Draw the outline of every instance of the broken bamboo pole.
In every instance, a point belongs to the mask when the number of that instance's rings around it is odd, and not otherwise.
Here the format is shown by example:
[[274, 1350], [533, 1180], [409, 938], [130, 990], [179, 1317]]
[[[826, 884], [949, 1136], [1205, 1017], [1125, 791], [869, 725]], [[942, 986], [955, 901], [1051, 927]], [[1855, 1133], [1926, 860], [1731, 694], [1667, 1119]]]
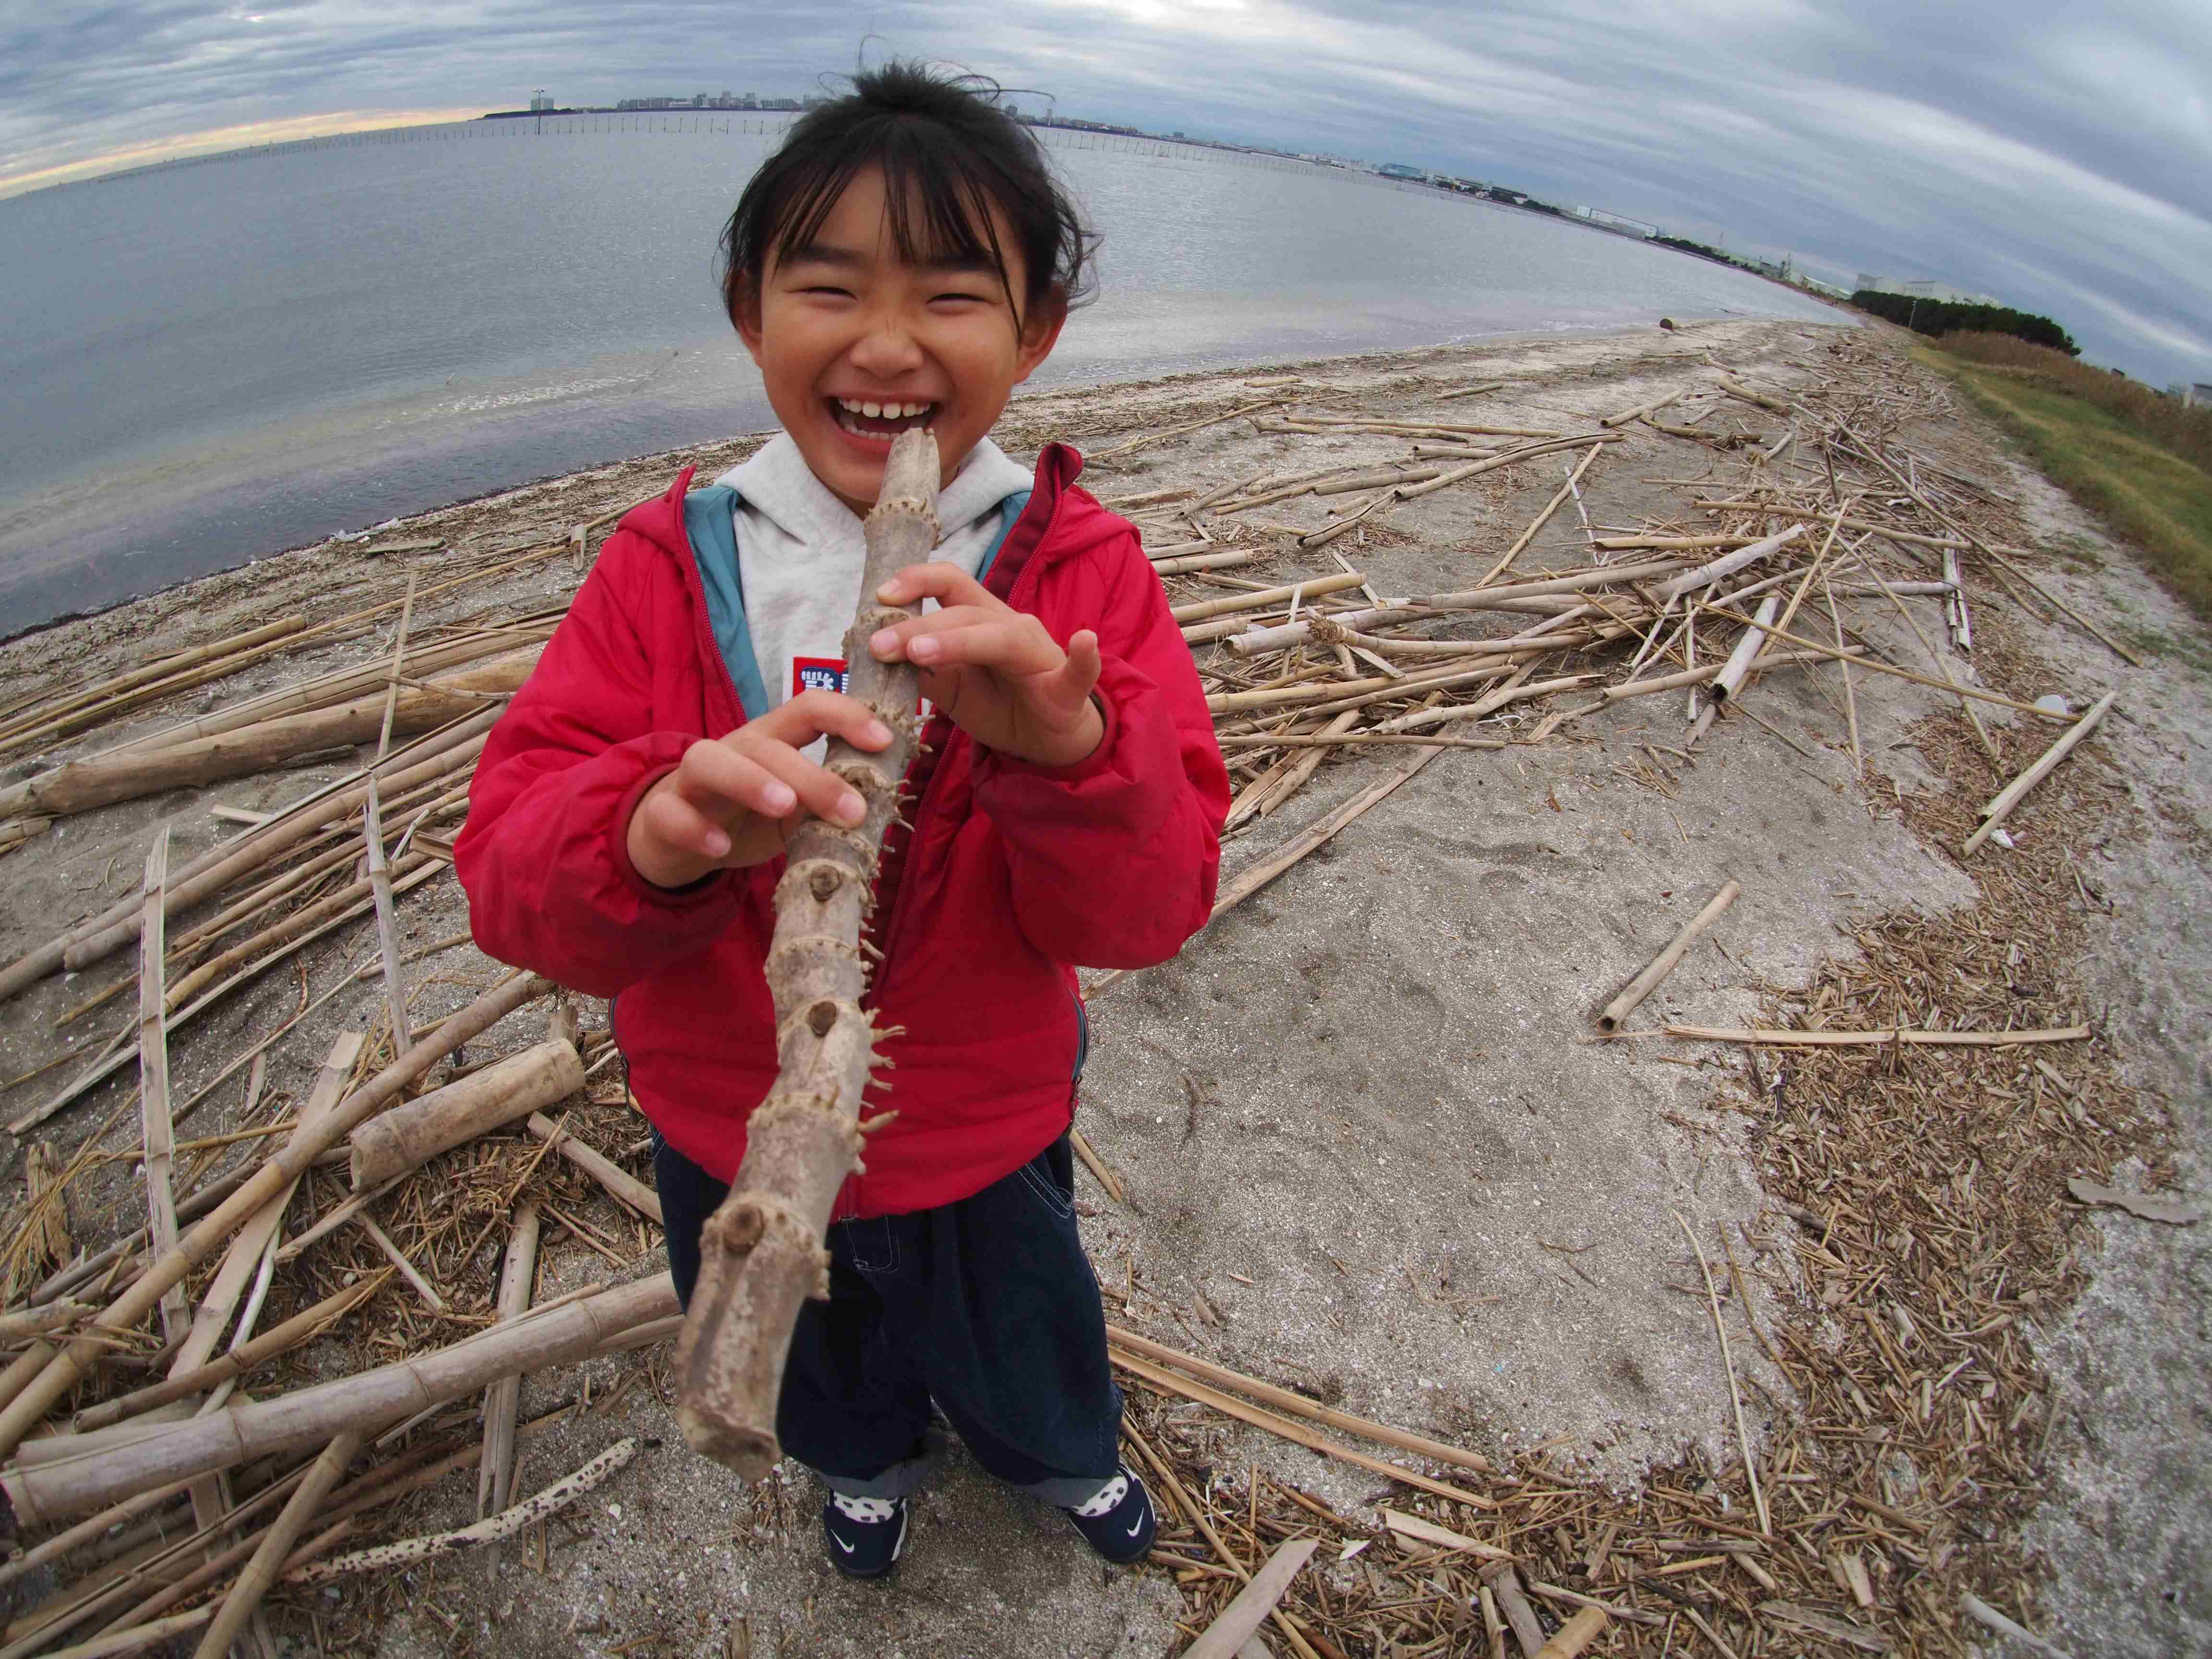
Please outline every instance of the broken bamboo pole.
[[576, 1048], [564, 1039], [553, 1038], [363, 1121], [351, 1134], [350, 1181], [356, 1192], [364, 1191], [422, 1164], [441, 1153], [550, 1105], [583, 1086], [583, 1068]]
[[629, 1175], [617, 1164], [540, 1113], [532, 1113], [526, 1125], [530, 1133], [542, 1140], [552, 1140], [554, 1151], [589, 1176], [616, 1200], [659, 1224], [663, 1224], [662, 1206], [655, 1188]]
[[[210, 848], [175, 873], [166, 895], [166, 909], [172, 914], [192, 905], [356, 809], [366, 795], [356, 774], [317, 792], [270, 823], [229, 842]], [[58, 970], [80, 971], [138, 938], [141, 907], [135, 898], [118, 903], [90, 921], [58, 936], [0, 971], [0, 1001]], [[431, 778], [447, 775], [474, 761], [499, 710], [488, 708], [394, 754], [378, 776], [394, 793]]]
[[17, 1450], [30, 1431], [118, 1337], [126, 1339], [166, 1291], [216, 1250], [240, 1223], [299, 1178], [313, 1163], [440, 1059], [551, 988], [544, 979], [520, 972], [443, 1022], [320, 1121], [301, 1124], [255, 1174], [180, 1239], [176, 1248], [159, 1255], [116, 1301], [90, 1334], [73, 1338], [0, 1413], [0, 1457]]
[[85, 1409], [71, 1421], [71, 1431], [86, 1434], [210, 1389], [313, 1338], [381, 1286], [391, 1274], [381, 1269], [356, 1281], [265, 1333], [192, 1370], [176, 1372], [161, 1382]]
[[40, 1525], [96, 1509], [151, 1486], [228, 1468], [266, 1455], [295, 1454], [322, 1444], [349, 1425], [371, 1434], [433, 1407], [476, 1394], [501, 1376], [552, 1369], [574, 1363], [677, 1311], [673, 1286], [665, 1273], [658, 1273], [480, 1332], [454, 1345], [270, 1399], [233, 1403], [204, 1417], [154, 1425], [129, 1425], [98, 1434], [30, 1440], [18, 1448], [16, 1461], [0, 1471], [0, 1484], [21, 1525]]
[[2111, 708], [2117, 692], [2107, 693], [2022, 774], [1981, 808], [1982, 824], [1961, 844], [1960, 857], [1971, 855], [1992, 835], [2027, 793], [2051, 772], [2075, 746], [2094, 731]]
[[[483, 1454], [480, 1465], [476, 1516], [480, 1520], [507, 1508], [514, 1474], [520, 1379], [519, 1374], [497, 1379], [488, 1386], [483, 1398]], [[496, 1311], [501, 1324], [513, 1322], [527, 1311], [532, 1298], [538, 1255], [540, 1228], [538, 1208], [533, 1201], [519, 1206], [512, 1227], [497, 1290]]]
[[1615, 1032], [1630, 1012], [1669, 975], [1686, 951], [1731, 906], [1741, 891], [1740, 884], [1731, 878], [1655, 958], [1603, 1009], [1597, 1018], [1600, 1029], [1608, 1034]]
[[848, 830], [809, 817], [793, 831], [775, 896], [775, 927], [766, 964], [780, 1031], [780, 1079], [748, 1121], [746, 1152], [728, 1196], [703, 1227], [701, 1271], [678, 1352], [678, 1417], [692, 1447], [751, 1480], [763, 1477], [781, 1456], [775, 1425], [784, 1365], [801, 1301], [819, 1293], [827, 1268], [823, 1241], [838, 1189], [860, 1163], [862, 1096], [877, 1063], [874, 1025], [860, 1005], [870, 975], [859, 941], [884, 833], [900, 805], [900, 781], [920, 736], [913, 714], [919, 678], [910, 664], [877, 662], [869, 639], [912, 614], [884, 605], [878, 591], [900, 568], [926, 560], [937, 544], [939, 465], [933, 434], [912, 429], [893, 440], [878, 503], [864, 523], [866, 553], [855, 621], [844, 639], [849, 695], [872, 706], [892, 734], [889, 745], [873, 755], [833, 739], [824, 764], [861, 794], [868, 809], [860, 824]]
[[[0, 817], [22, 811], [60, 817], [182, 787], [196, 787], [273, 769], [300, 755], [374, 739], [382, 725], [384, 698], [380, 694], [326, 709], [274, 719], [229, 732], [143, 753], [136, 751], [72, 763], [0, 791]], [[511, 696], [534, 669], [540, 647], [529, 647], [506, 653], [488, 665], [428, 684], [428, 690], [411, 690], [401, 699], [394, 730], [416, 732], [467, 714], [487, 700]]]
[[[145, 868], [143, 895], [138, 1046], [143, 1159], [150, 1244], [156, 1255], [173, 1249], [179, 1235], [173, 1188], [173, 1133], [164, 1006], [164, 922], [170, 830], [165, 823], [156, 833]], [[164, 1340], [175, 1340], [189, 1307], [180, 1285], [166, 1290], [158, 1304]]]
[[196, 1649], [194, 1659], [223, 1659], [277, 1577], [279, 1571], [291, 1548], [365, 1442], [363, 1431], [347, 1427], [331, 1439], [284, 1505], [230, 1589]]

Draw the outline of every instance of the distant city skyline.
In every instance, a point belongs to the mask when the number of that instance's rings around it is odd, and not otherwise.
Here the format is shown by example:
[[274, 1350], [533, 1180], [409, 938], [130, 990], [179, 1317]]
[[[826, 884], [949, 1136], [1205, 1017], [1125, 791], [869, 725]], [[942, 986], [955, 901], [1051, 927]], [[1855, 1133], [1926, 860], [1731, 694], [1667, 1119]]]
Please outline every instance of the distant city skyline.
[[[2124, 0], [2089, 14], [2046, 0], [1926, 8], [1893, 0], [1504, 1], [1478, 14], [1407, 0], [1346, 7], [1340, 0], [1052, 0], [987, 27], [903, 0], [872, 10], [867, 52], [956, 60], [1000, 80], [1027, 106], [1204, 138], [1342, 155], [1501, 181], [1556, 203], [1589, 204], [1742, 252], [1793, 255], [1799, 268], [1844, 285], [1861, 269], [1937, 280], [2066, 322], [2093, 357], [2159, 383], [2212, 376], [2212, 9], [2177, 0]], [[643, 0], [614, 12], [551, 0], [526, 15], [463, 3], [428, 13], [326, 0], [215, 14], [178, 0], [122, 0], [87, 17], [23, 9], [0, 37], [0, 192], [188, 151], [526, 106], [533, 87], [570, 104], [745, 87], [762, 98], [817, 94], [861, 43], [814, 9], [769, 1]]]

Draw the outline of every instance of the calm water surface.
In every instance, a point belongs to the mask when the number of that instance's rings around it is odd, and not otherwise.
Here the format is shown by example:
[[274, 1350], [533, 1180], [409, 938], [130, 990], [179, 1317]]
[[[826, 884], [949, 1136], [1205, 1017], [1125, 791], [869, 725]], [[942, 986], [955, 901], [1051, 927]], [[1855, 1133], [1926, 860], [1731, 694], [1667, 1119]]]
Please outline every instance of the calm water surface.
[[[282, 150], [0, 200], [0, 635], [393, 516], [532, 478], [771, 424], [758, 379], [721, 315], [714, 271], [714, 236], [744, 181], [776, 139], [690, 118], [664, 131], [604, 131], [602, 123], [495, 123], [416, 131], [410, 137]], [[1048, 141], [1103, 235], [1098, 302], [1078, 313], [1036, 385], [1089, 382], [1519, 331], [1619, 328], [1674, 314], [1834, 317], [1825, 307], [1741, 272], [1534, 216], [1293, 164], [1054, 134]]]

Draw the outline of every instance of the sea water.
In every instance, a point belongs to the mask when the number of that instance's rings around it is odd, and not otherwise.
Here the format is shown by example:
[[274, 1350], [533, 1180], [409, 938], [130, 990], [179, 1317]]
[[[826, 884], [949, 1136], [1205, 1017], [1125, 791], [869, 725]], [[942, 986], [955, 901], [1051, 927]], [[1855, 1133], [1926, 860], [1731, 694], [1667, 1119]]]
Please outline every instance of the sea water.
[[[540, 477], [771, 425], [759, 380], [721, 313], [715, 237], [745, 179], [779, 138], [778, 122], [719, 116], [483, 121], [259, 151], [0, 200], [0, 635], [339, 532]], [[1052, 131], [1046, 142], [1101, 235], [1097, 301], [1078, 313], [1036, 385], [1081, 384], [1516, 331], [1626, 328], [1668, 315], [1833, 318], [1820, 303], [1742, 272], [1574, 224], [1322, 166], [1146, 141]]]

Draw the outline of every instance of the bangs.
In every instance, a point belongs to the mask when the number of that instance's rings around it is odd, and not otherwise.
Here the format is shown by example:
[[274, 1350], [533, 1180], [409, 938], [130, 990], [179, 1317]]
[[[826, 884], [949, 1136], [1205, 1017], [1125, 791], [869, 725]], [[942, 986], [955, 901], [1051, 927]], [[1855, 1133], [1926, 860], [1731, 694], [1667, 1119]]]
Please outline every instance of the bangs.
[[[947, 265], [994, 272], [1018, 328], [1040, 300], [1073, 307], [1087, 299], [1094, 237], [1054, 176], [1034, 136], [998, 105], [998, 87], [975, 76], [944, 77], [919, 64], [896, 62], [855, 76], [853, 94], [805, 114], [747, 183], [722, 233], [720, 282], [726, 313], [736, 322], [742, 306], [756, 297], [769, 264], [789, 261], [812, 245], [854, 179], [872, 167], [880, 170], [884, 183], [888, 228], [898, 258], [917, 267]], [[1023, 289], [1016, 291], [1011, 268], [1017, 251], [1024, 268]]]
[[769, 218], [781, 227], [769, 252], [778, 263], [790, 260], [811, 244], [854, 177], [874, 166], [884, 176], [888, 226], [898, 258], [910, 266], [964, 265], [993, 270], [1018, 323], [1027, 298], [1034, 297], [1036, 262], [1030, 259], [1032, 295], [1016, 295], [992, 210], [1009, 181], [993, 178], [982, 161], [940, 126], [891, 114], [854, 132], [836, 149], [808, 157], [783, 184], [783, 202], [769, 202]]

